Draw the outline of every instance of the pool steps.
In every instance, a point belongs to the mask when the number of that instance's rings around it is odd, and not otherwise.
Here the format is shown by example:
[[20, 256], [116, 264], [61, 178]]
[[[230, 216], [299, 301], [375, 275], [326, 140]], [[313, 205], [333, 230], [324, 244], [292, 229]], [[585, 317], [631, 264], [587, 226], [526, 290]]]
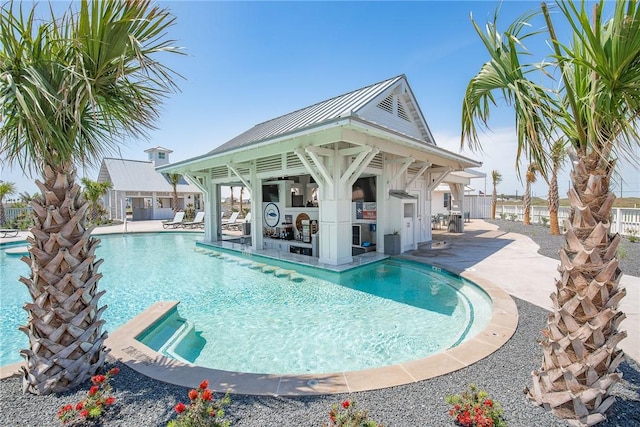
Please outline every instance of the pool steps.
[[185, 319], [184, 323], [183, 323], [158, 351], [158, 353], [164, 354], [169, 356], [174, 359], [178, 360], [183, 363], [189, 364], [192, 363], [182, 357], [176, 352], [176, 348], [187, 336], [191, 331], [195, 329], [195, 325], [190, 321]]
[[251, 269], [260, 270], [264, 273], [273, 275], [280, 278], [284, 278], [289, 277], [290, 280], [297, 282], [301, 282], [305, 280], [303, 276], [299, 275], [295, 270], [287, 270], [271, 265], [254, 261], [252, 260], [226, 255], [216, 251], [200, 248], [195, 248], [194, 251], [211, 257], [215, 257], [225, 261], [226, 262], [236, 262], [240, 265], [245, 266]]

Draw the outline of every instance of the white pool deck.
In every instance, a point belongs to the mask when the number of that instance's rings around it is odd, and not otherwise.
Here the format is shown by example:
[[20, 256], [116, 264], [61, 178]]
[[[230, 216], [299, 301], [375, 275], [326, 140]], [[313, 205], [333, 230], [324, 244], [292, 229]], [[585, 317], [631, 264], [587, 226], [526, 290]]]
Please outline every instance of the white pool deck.
[[[176, 301], [157, 303], [118, 330], [111, 332], [107, 342], [111, 355], [144, 374], [163, 381], [190, 387], [207, 377], [215, 390], [250, 394], [291, 395], [337, 393], [360, 391], [397, 385], [423, 380], [457, 370], [487, 356], [504, 344], [515, 331], [517, 324], [517, 311], [510, 295], [547, 309], [551, 307], [550, 295], [555, 289], [558, 261], [538, 254], [538, 247], [530, 238], [517, 234], [498, 231], [496, 226], [480, 220], [465, 224], [465, 233], [449, 233], [434, 229], [434, 240], [447, 241], [446, 250], [416, 251], [403, 257], [445, 268], [475, 282], [488, 291], [494, 302], [494, 313], [488, 327], [477, 336], [458, 347], [430, 357], [398, 365], [362, 371], [314, 375], [276, 375], [227, 372], [184, 364], [162, 356], [135, 340], [135, 336], [176, 305]], [[623, 276], [621, 283], [628, 291], [620, 306], [627, 317], [620, 326], [629, 334], [619, 345], [629, 357], [640, 363], [640, 277]], [[142, 221], [127, 223], [127, 232], [182, 232], [185, 230], [163, 230], [160, 221]], [[292, 254], [257, 251], [260, 255], [301, 262], [318, 259]], [[371, 252], [355, 258], [351, 267], [384, 258], [384, 255]], [[94, 234], [124, 233], [124, 224], [98, 228]], [[0, 378], [14, 375], [20, 367], [20, 363], [0, 367]], [[0, 243], [24, 240], [27, 234], [23, 232], [14, 238], [2, 238]], [[225, 242], [227, 248], [235, 245]]]

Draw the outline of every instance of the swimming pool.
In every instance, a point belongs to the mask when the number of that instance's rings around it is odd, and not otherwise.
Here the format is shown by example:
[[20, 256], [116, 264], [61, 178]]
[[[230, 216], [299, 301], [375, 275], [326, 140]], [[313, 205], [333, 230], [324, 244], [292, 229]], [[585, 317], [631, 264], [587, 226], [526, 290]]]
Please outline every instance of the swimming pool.
[[[100, 302], [109, 306], [104, 316], [109, 330], [114, 330], [158, 300], [180, 300], [178, 311], [140, 338], [149, 345], [183, 361], [230, 371], [265, 373], [314, 373], [364, 369], [416, 359], [447, 349], [474, 335], [486, 325], [491, 315], [491, 302], [481, 289], [460, 277], [437, 271], [430, 267], [408, 262], [386, 261], [361, 267], [339, 274], [313, 268], [269, 261], [259, 257], [248, 258], [210, 251], [194, 245], [199, 236], [191, 234], [161, 233], [103, 236], [97, 254], [106, 260], [101, 269], [104, 275], [99, 287], [108, 291]], [[29, 274], [27, 265], [3, 253], [0, 259], [3, 275], [1, 283], [2, 300], [0, 325], [9, 335], [0, 348], [1, 365], [21, 360], [17, 351], [26, 345], [26, 336], [16, 328], [25, 323], [26, 315], [21, 307], [28, 297], [25, 286], [17, 282], [17, 276]]]

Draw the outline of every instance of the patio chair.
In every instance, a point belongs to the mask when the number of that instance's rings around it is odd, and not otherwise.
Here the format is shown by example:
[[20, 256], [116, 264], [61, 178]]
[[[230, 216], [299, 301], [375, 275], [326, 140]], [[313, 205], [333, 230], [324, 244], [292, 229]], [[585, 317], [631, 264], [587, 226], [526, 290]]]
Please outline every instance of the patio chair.
[[184, 211], [181, 211], [176, 213], [173, 219], [173, 220], [164, 221], [162, 222], [162, 226], [166, 229], [170, 227], [175, 229], [176, 228], [183, 226], [183, 221], [185, 213]]
[[237, 223], [237, 219], [239, 215], [239, 212], [233, 212], [228, 221], [223, 221], [222, 225], [222, 229], [225, 230], [230, 230], [234, 228], [232, 227], [235, 227]]
[[0, 237], [4, 238], [7, 237], [16, 237], [18, 234], [19, 230], [17, 229], [0, 229]]
[[186, 228], [186, 227], [193, 228], [204, 228], [204, 220], [205, 212], [197, 212], [197, 213], [193, 221], [188, 221], [183, 223], [183, 227]]
[[230, 229], [234, 230], [239, 231], [242, 229], [243, 224], [250, 223], [251, 221], [251, 212], [250, 212], [241, 220], [237, 221], [233, 224], [230, 224]]

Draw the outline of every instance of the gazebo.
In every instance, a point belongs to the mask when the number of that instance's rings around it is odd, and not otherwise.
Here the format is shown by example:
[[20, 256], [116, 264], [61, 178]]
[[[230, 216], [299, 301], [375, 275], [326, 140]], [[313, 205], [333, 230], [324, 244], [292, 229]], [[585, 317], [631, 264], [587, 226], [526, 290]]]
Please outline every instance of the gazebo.
[[[453, 172], [481, 166], [479, 162], [443, 149], [437, 146], [405, 76], [400, 75], [295, 111], [259, 124], [209, 152], [197, 157], [158, 167], [157, 171], [179, 173], [186, 176], [205, 193], [206, 226], [205, 243], [222, 241], [221, 186], [244, 186], [251, 192], [251, 245], [254, 250], [273, 249], [317, 257], [320, 264], [340, 265], [352, 262], [354, 255], [373, 250], [390, 254], [416, 249], [419, 242], [431, 240], [431, 192]], [[454, 205], [461, 206], [466, 182], [458, 175], [450, 184]], [[464, 227], [459, 221], [458, 232]]]

